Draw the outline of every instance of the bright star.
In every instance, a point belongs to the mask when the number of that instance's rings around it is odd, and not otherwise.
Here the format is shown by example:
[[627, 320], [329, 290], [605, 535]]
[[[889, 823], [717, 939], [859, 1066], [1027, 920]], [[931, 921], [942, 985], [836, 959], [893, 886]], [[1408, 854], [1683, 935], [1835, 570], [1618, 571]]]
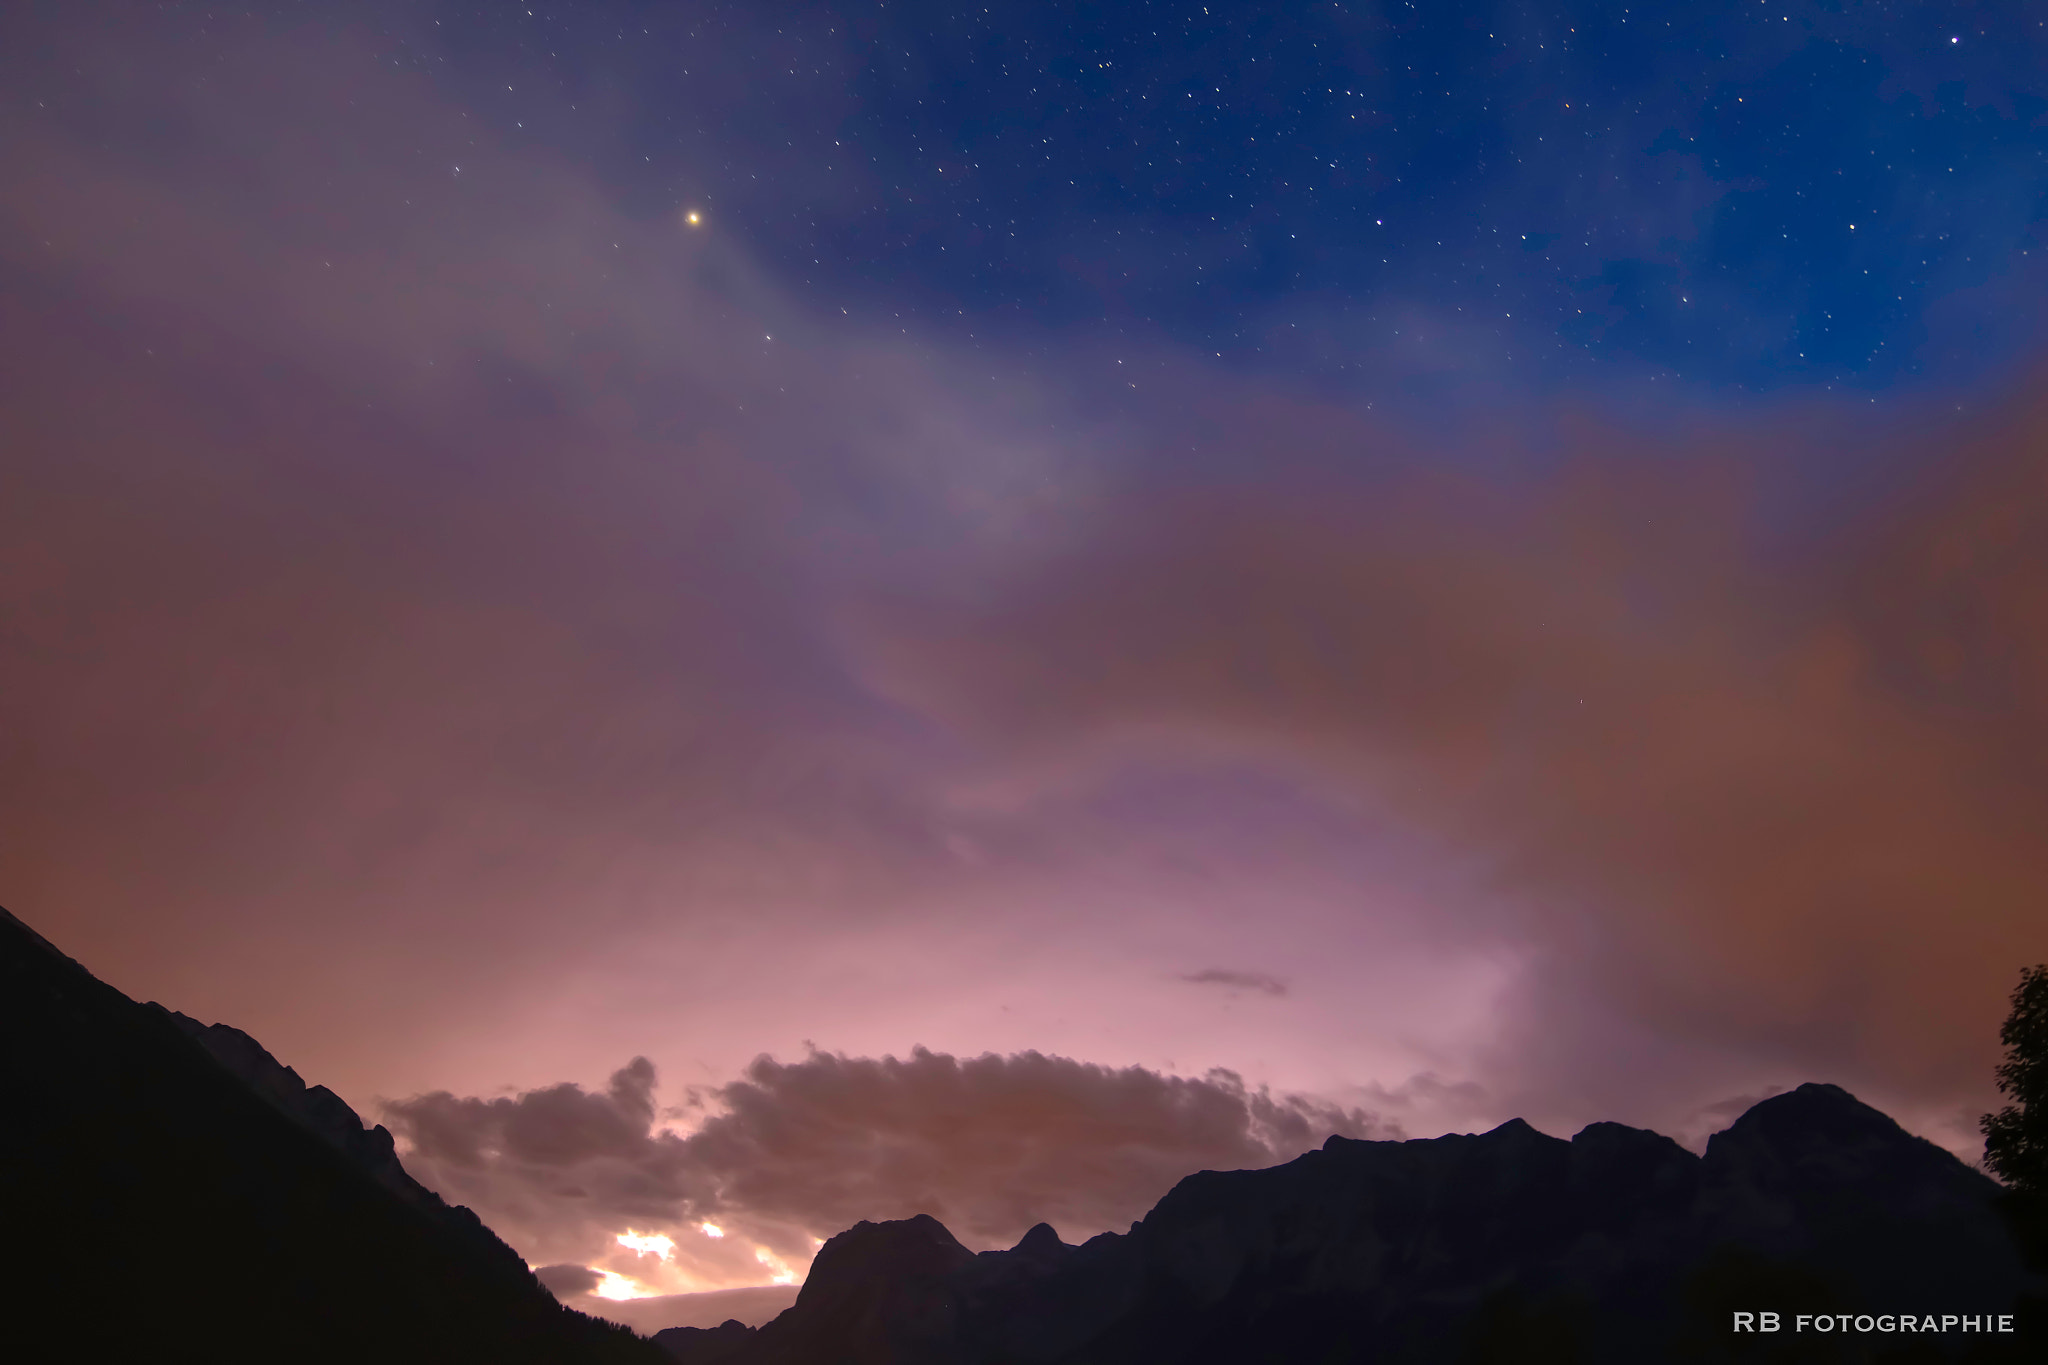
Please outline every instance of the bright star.
[[688, 210], [684, 215], [684, 220], [687, 225], [692, 226], [699, 226], [702, 220], [699, 212], [695, 210]]

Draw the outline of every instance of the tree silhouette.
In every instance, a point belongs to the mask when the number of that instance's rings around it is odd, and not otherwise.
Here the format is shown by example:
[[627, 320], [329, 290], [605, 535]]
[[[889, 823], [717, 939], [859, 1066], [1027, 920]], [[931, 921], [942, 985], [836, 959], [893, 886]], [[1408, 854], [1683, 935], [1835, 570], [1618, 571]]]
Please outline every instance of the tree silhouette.
[[1984, 1115], [1979, 1126], [1986, 1137], [1985, 1165], [2016, 1192], [2048, 1198], [2048, 963], [2025, 969], [2012, 996], [2012, 1010], [1999, 1035], [2006, 1048], [2006, 1059], [1996, 1070], [1999, 1092], [2014, 1101], [1998, 1111]]

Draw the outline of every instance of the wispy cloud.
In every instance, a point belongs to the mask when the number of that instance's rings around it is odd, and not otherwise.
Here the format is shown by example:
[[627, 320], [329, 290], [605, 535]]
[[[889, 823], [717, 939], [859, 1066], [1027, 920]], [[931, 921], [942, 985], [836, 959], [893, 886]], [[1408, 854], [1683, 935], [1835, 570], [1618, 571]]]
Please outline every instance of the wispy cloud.
[[1289, 992], [1286, 983], [1278, 978], [1261, 973], [1217, 968], [1212, 968], [1182, 975], [1178, 979], [1189, 983], [1221, 986], [1237, 990], [1248, 990], [1276, 997], [1284, 996]]

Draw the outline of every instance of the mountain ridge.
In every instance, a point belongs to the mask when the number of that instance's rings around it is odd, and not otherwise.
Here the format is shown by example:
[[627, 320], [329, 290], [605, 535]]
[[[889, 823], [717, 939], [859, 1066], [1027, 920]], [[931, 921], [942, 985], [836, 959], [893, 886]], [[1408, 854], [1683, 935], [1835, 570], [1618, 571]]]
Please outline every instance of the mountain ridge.
[[1560, 1360], [1600, 1365], [1667, 1360], [2040, 1360], [2034, 1316], [2007, 1338], [1935, 1336], [1738, 1338], [1732, 1329], [1734, 1311], [1885, 1313], [2016, 1313], [2043, 1285], [2023, 1264], [2000, 1216], [1998, 1185], [1835, 1085], [1810, 1083], [1756, 1104], [1696, 1154], [1660, 1134], [1603, 1121], [1562, 1140], [1514, 1119], [1485, 1133], [1388, 1142], [1339, 1138], [1270, 1169], [1197, 1173], [1182, 1180], [1132, 1229], [1069, 1246], [1041, 1224], [1010, 1250], [970, 1253], [931, 1217], [853, 1227], [825, 1244], [794, 1307], [759, 1329], [671, 1330], [655, 1337], [683, 1365], [1116, 1365], [1318, 1361], [1455, 1362]]
[[655, 1348], [624, 1330], [564, 1308], [468, 1210], [433, 1210], [399, 1191], [225, 1064], [166, 1009], [138, 1003], [104, 983], [16, 917], [0, 908], [0, 1084], [11, 1106], [0, 1128], [0, 1204], [16, 1263], [0, 1283], [10, 1361], [305, 1362], [309, 1365], [487, 1360], [497, 1365], [644, 1365], [663, 1359]]
[[[2001, 1219], [1999, 1186], [1837, 1086], [1811, 1083], [1754, 1105], [1696, 1154], [1659, 1134], [1604, 1121], [1558, 1139], [1516, 1118], [1485, 1133], [1391, 1142], [1337, 1137], [1279, 1167], [1190, 1174], [1129, 1229], [1070, 1245], [1041, 1222], [1007, 1250], [971, 1252], [931, 1216], [850, 1227], [823, 1244], [793, 1306], [761, 1327], [668, 1328], [650, 1342], [561, 1305], [471, 1211], [447, 1204], [404, 1172], [389, 1136], [238, 1030], [128, 999], [0, 909], [0, 1082], [15, 1107], [0, 1128], [0, 1210], [30, 1259], [0, 1284], [17, 1360], [339, 1361], [738, 1365], [1198, 1365], [1370, 1361], [1377, 1365], [1773, 1361], [2040, 1361], [2041, 1276], [2027, 1271]], [[1730, 1331], [1735, 1311], [2020, 1315], [2011, 1337], [1741, 1338]], [[20, 1323], [51, 1325], [38, 1348]]]

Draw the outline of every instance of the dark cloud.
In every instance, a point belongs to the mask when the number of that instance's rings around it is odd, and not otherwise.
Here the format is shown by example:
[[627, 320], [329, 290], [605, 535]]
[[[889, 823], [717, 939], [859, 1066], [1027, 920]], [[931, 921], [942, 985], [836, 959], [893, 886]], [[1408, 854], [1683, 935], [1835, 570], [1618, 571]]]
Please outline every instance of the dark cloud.
[[763, 1274], [757, 1246], [791, 1269], [806, 1263], [816, 1241], [857, 1222], [932, 1213], [971, 1245], [1008, 1246], [1040, 1220], [1075, 1238], [1129, 1225], [1181, 1178], [1197, 1170], [1260, 1167], [1293, 1157], [1333, 1134], [1388, 1137], [1394, 1130], [1370, 1113], [1297, 1095], [1275, 1096], [1224, 1070], [1189, 1079], [1137, 1067], [1111, 1068], [1033, 1052], [960, 1058], [917, 1048], [906, 1058], [854, 1058], [817, 1051], [795, 1064], [760, 1057], [733, 1083], [693, 1095], [685, 1112], [709, 1114], [687, 1135], [655, 1126], [652, 1066], [638, 1058], [598, 1094], [566, 1084], [490, 1101], [435, 1093], [387, 1104], [386, 1120], [407, 1144], [406, 1167], [445, 1195], [473, 1206], [530, 1257], [570, 1245], [610, 1256], [609, 1267], [630, 1275], [636, 1266], [609, 1245], [620, 1231], [668, 1235], [677, 1245], [678, 1266], [705, 1278]]
[[584, 1266], [572, 1264], [555, 1264], [536, 1268], [533, 1273], [540, 1282], [559, 1298], [565, 1299], [588, 1294], [602, 1284], [602, 1276], [596, 1271]]
[[588, 1093], [570, 1083], [525, 1093], [516, 1098], [458, 1099], [443, 1092], [391, 1107], [406, 1122], [405, 1132], [415, 1151], [430, 1160], [474, 1167], [494, 1159], [563, 1169], [594, 1158], [634, 1158], [648, 1140], [654, 1117], [654, 1066], [643, 1056], [614, 1074], [605, 1093]]
[[1179, 979], [1190, 983], [1217, 985], [1235, 989], [1250, 990], [1277, 997], [1287, 995], [1286, 983], [1267, 974], [1225, 969], [1211, 968], [1183, 975]]
[[1175, 1181], [1194, 1170], [1266, 1166], [1317, 1144], [1332, 1132], [1360, 1136], [1382, 1129], [1374, 1115], [1297, 1096], [1274, 1097], [1221, 1069], [1195, 1080], [1133, 1067], [1116, 1069], [1033, 1052], [961, 1059], [917, 1048], [908, 1058], [851, 1058], [818, 1052], [796, 1064], [757, 1059], [742, 1079], [715, 1092], [727, 1111], [687, 1140], [704, 1164], [724, 1179], [722, 1197], [741, 1207], [834, 1227], [872, 1217], [932, 1213], [969, 1242], [1005, 1246], [1039, 1220], [1080, 1235], [1134, 1221]]

